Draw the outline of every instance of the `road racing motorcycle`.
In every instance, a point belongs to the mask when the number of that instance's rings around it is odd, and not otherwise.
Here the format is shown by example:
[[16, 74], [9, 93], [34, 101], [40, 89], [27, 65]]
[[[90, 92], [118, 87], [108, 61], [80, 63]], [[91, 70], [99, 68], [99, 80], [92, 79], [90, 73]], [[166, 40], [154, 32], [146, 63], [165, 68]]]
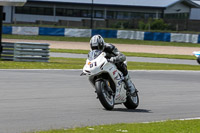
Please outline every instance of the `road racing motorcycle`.
[[123, 74], [119, 71], [114, 63], [108, 61], [106, 57], [106, 53], [98, 50], [94, 50], [89, 52], [88, 57], [86, 61], [86, 63], [83, 68], [83, 72], [80, 76], [86, 75], [90, 78], [88, 79], [95, 89], [96, 94], [97, 92], [97, 97], [100, 101], [100, 102], [106, 110], [112, 110], [116, 104], [124, 104], [126, 108], [131, 109], [135, 109], [138, 107], [139, 103], [139, 98], [137, 88], [135, 93], [131, 95], [129, 92], [125, 83]]
[[200, 65], [200, 51], [194, 51], [193, 54], [197, 57], [197, 61]]

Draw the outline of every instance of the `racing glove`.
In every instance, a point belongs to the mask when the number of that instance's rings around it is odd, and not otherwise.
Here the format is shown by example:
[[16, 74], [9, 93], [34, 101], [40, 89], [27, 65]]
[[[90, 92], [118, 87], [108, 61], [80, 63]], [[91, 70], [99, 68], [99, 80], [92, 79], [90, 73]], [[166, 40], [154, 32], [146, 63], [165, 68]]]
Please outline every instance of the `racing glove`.
[[115, 63], [115, 58], [114, 57], [110, 57], [112, 58], [108, 59], [107, 58], [108, 62]]

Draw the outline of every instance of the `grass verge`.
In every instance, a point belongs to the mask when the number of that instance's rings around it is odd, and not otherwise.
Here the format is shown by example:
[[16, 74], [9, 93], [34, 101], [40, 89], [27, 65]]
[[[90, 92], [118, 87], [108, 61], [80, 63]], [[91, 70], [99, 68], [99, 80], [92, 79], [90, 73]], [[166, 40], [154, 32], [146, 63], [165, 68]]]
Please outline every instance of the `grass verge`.
[[[161, 54], [145, 53], [139, 53], [127, 52], [123, 52], [126, 56], [130, 56], [141, 57], [147, 57], [158, 58], [162, 58], [177, 59], [183, 59], [196, 60], [196, 57], [191, 55], [192, 56], [188, 55], [175, 55]], [[51, 49], [51, 52], [64, 53], [68, 53], [83, 54], [88, 54], [89, 50], [77, 50], [73, 49], [75, 50], [71, 49]]]
[[[53, 58], [55, 57], [50, 58], [50, 63], [32, 62], [22, 62], [4, 61], [0, 61], [0, 69], [82, 69], [85, 63], [85, 59], [59, 58]], [[173, 64], [155, 63], [136, 62], [128, 62], [128, 69], [131, 70], [194, 70], [198, 71], [200, 70], [200, 66], [196, 65], [185, 65]]]
[[200, 130], [200, 120], [186, 120], [184, 121], [176, 120], [174, 121], [157, 122], [147, 123], [142, 123], [124, 124], [105, 125], [104, 125], [88, 127], [79, 128], [67, 129], [54, 130], [44, 131], [37, 131], [33, 133], [118, 133], [122, 132], [127, 133], [125, 132], [132, 133], [198, 133]]
[[[171, 42], [155, 41], [147, 41], [139, 40], [123, 39], [109, 38], [105, 38], [105, 41], [110, 43], [117, 44], [133, 44], [144, 45], [148, 45], [165, 46], [173, 46], [190, 47], [200, 47], [200, 44], [186, 43]], [[3, 33], [2, 38], [7, 39], [20, 39], [37, 40], [44, 40], [61, 41], [65, 41], [82, 42], [88, 42], [89, 44], [90, 38], [78, 37], [71, 37], [55, 36], [33, 36], [17, 35], [10, 35], [4, 34]]]
[[0, 69], [81, 69], [83, 66], [85, 62], [85, 59], [79, 59], [63, 58], [52, 58], [54, 57], [50, 58], [50, 59], [48, 63], [44, 62], [21, 62], [5, 61], [0, 61]]

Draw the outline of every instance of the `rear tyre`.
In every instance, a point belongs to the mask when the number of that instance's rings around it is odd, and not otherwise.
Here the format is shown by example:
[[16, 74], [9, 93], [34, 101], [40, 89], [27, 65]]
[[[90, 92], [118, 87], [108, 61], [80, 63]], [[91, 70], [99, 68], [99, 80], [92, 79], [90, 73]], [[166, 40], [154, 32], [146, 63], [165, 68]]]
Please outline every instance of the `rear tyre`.
[[129, 95], [127, 96], [127, 100], [124, 104], [127, 109], [136, 109], [138, 107], [139, 103], [139, 98], [137, 90], [136, 91], [134, 95], [135, 96]]
[[106, 110], [112, 110], [114, 107], [114, 96], [108, 92], [106, 88], [106, 84], [105, 81], [101, 80], [97, 81], [96, 80], [95, 85], [96, 91], [99, 99], [101, 103]]

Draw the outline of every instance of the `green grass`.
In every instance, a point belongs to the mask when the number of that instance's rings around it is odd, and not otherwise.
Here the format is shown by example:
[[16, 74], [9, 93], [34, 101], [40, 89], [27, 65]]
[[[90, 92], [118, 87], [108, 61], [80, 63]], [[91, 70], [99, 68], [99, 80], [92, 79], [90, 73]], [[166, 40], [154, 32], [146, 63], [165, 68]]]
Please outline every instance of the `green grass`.
[[157, 63], [153, 63], [137, 62], [128, 62], [128, 69], [131, 70], [198, 70], [198, 71], [200, 70], [200, 66], [196, 65], [189, 65], [173, 64]]
[[71, 49], [50, 49], [50, 52], [61, 53], [69, 53], [82, 54], [89, 54], [87, 53], [91, 50], [85, 50]]
[[[4, 61], [0, 61], [0, 69], [82, 69], [85, 63], [86, 59], [59, 58], [53, 58], [52, 56], [49, 63], [33, 62], [22, 62]], [[173, 64], [155, 63], [136, 62], [128, 62], [128, 69], [131, 70], [195, 70], [199, 71], [200, 69], [200, 65], [185, 65]]]
[[196, 60], [196, 57], [191, 55], [175, 55], [161, 54], [146, 53], [133, 53], [123, 52], [126, 56], [130, 56], [141, 57], [146, 57], [157, 58], [161, 58], [176, 59], [185, 59], [192, 60]]
[[[196, 57], [191, 55], [192, 56], [188, 55], [175, 55], [161, 54], [145, 53], [139, 53], [127, 52], [123, 52], [123, 54], [125, 54], [127, 56], [143, 57], [147, 57], [158, 58], [162, 58], [177, 59], [183, 59], [196, 60]], [[83, 54], [88, 54], [89, 50], [77, 50], [73, 49], [75, 50], [71, 49], [52, 49], [49, 51], [53, 52], [62, 53], [68, 53]]]
[[56, 130], [42, 131], [37, 131], [33, 133], [123, 133], [121, 132], [127, 133], [125, 132], [132, 133], [199, 133], [200, 131], [200, 120], [186, 120], [184, 121], [176, 120], [174, 121], [159, 122], [145, 123], [140, 123], [126, 124], [122, 124], [104, 125], [96, 126], [79, 128], [65, 129]]
[[0, 69], [81, 69], [85, 63], [85, 59], [79, 59], [63, 58], [53, 58], [54, 57], [50, 58], [50, 59], [49, 63], [37, 62], [21, 62], [5, 61], [0, 61]]
[[[173, 46], [190, 47], [200, 47], [200, 44], [186, 43], [169, 42], [157, 41], [147, 41], [139, 40], [123, 39], [107, 38], [105, 38], [105, 41], [109, 43], [118, 44], [130, 44], [147, 45], [164, 46]], [[78, 37], [80, 38], [74, 37], [70, 37], [54, 36], [32, 36], [16, 35], [9, 35], [3, 34], [3, 36], [2, 37], [6, 39], [21, 39], [38, 40], [44, 40], [61, 41], [65, 41], [82, 42], [88, 42], [89, 44], [90, 38]]]

